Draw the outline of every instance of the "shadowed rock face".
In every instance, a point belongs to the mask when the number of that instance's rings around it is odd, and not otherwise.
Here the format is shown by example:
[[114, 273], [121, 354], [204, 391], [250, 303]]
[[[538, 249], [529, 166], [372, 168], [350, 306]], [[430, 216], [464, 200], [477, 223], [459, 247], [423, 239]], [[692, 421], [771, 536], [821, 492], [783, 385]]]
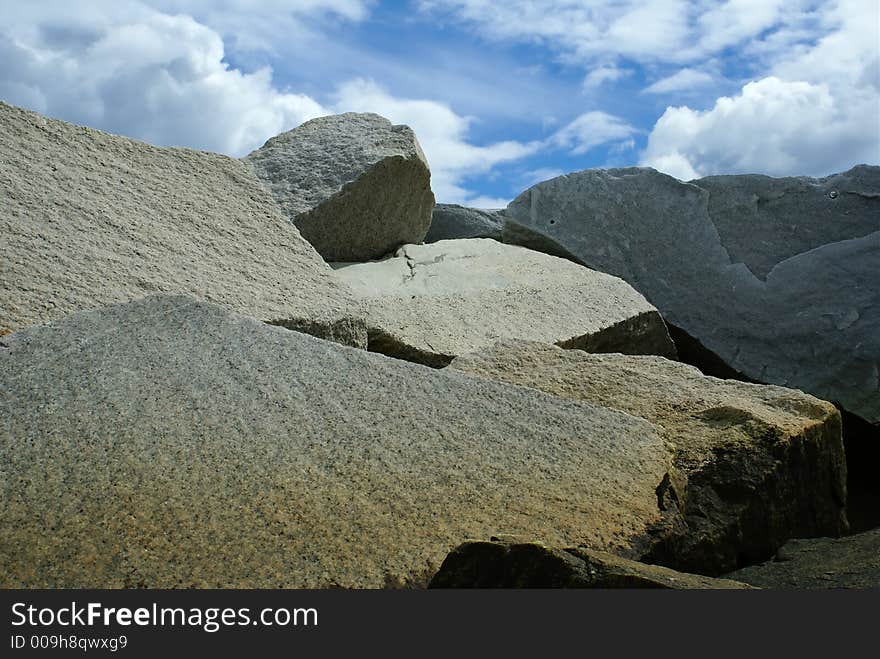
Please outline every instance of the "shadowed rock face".
[[632, 561], [606, 552], [592, 550], [582, 547], [562, 549], [549, 548], [540, 544], [493, 538], [490, 542], [470, 541], [459, 546], [449, 554], [429, 584], [430, 588], [650, 588], [673, 589], [750, 589], [749, 585], [728, 579], [721, 579], [679, 572], [665, 567]]
[[544, 181], [523, 193], [506, 209], [505, 241], [567, 255], [590, 267], [622, 277], [654, 304], [668, 321], [688, 334], [737, 372], [752, 380], [799, 388], [836, 403], [875, 424], [880, 422], [880, 217], [880, 167], [860, 166], [824, 179], [774, 179], [755, 175], [714, 177], [684, 183], [650, 169], [589, 170]]
[[353, 345], [365, 345], [364, 323], [351, 317], [352, 297], [315, 251], [279, 213], [273, 201], [246, 165], [226, 156], [177, 148], [162, 148], [62, 122], [0, 103], [0, 267], [0, 332], [50, 322], [72, 312], [125, 301], [161, 292], [185, 294], [208, 300], [264, 321], [299, 329]]
[[425, 239], [425, 243], [433, 243], [441, 240], [479, 238], [489, 238], [501, 240], [503, 227], [503, 211], [475, 209], [453, 204], [436, 204], [433, 211], [431, 225]]
[[662, 508], [679, 510], [686, 529], [663, 540], [639, 558], [687, 571], [718, 575], [739, 565], [767, 558], [790, 537], [813, 535], [838, 535], [845, 531], [846, 473], [839, 412], [830, 404], [795, 390], [723, 380], [705, 376], [692, 367], [658, 357], [590, 354], [539, 344], [508, 342], [454, 360], [449, 368], [480, 377], [530, 387], [558, 396], [593, 403], [639, 416], [662, 428], [675, 453], [675, 468], [656, 494]]
[[674, 348], [660, 314], [623, 280], [560, 259], [488, 239], [447, 240], [423, 246], [406, 245], [392, 259], [362, 264], [332, 264], [340, 278], [363, 300], [368, 328], [370, 350], [432, 366], [444, 366], [455, 356], [487, 346], [502, 338], [522, 338], [592, 351], [675, 355]]
[[763, 588], [778, 588], [823, 589], [838, 588], [875, 589], [880, 588], [880, 528], [871, 531], [842, 538], [820, 538], [791, 540], [778, 551], [774, 561], [748, 567], [733, 573], [728, 576]]
[[327, 261], [364, 261], [388, 254], [403, 243], [420, 243], [427, 233], [434, 204], [428, 164], [412, 130], [403, 124], [395, 126], [379, 115], [366, 113], [346, 113], [311, 120], [292, 130], [274, 137], [244, 159], [270, 191], [284, 214]]
[[0, 577], [3, 587], [316, 587], [323, 586], [380, 587], [392, 582], [416, 583], [429, 569], [432, 574], [449, 551], [468, 538], [513, 532], [555, 546], [583, 545], [636, 554], [648, 551], [667, 515], [659, 509], [656, 491], [671, 467], [672, 453], [654, 425], [627, 414], [518, 387], [407, 363], [292, 332], [183, 297], [154, 296], [127, 304], [74, 314], [50, 325], [29, 328], [0, 339]]

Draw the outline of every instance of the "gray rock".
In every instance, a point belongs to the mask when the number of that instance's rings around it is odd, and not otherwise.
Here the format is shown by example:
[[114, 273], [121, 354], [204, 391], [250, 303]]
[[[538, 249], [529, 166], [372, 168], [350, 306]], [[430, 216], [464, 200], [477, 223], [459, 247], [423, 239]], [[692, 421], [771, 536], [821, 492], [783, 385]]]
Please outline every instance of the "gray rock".
[[530, 387], [558, 396], [593, 403], [641, 417], [662, 428], [664, 437], [675, 447], [675, 469], [657, 493], [662, 506], [681, 510], [687, 531], [671, 539], [673, 544], [659, 543], [641, 559], [682, 570], [716, 575], [742, 564], [766, 559], [791, 536], [839, 535], [846, 531], [846, 469], [839, 412], [831, 404], [795, 390], [708, 377], [691, 366], [652, 356], [600, 355], [539, 344], [508, 342], [454, 360], [449, 368], [498, 381]]
[[0, 102], [0, 272], [0, 332], [50, 322], [70, 312], [125, 301], [158, 292], [181, 293], [212, 301], [267, 322], [305, 330], [354, 345], [365, 345], [364, 323], [351, 317], [352, 295], [279, 211], [246, 165], [230, 157], [178, 148], [161, 148], [44, 117]]
[[880, 528], [867, 532], [842, 538], [820, 538], [792, 540], [781, 548], [773, 561], [739, 570], [728, 576], [764, 588], [797, 589], [880, 589]]
[[123, 305], [72, 314], [50, 325], [30, 327], [0, 339], [0, 465], [0, 587], [376, 587], [394, 583], [417, 583], [434, 572], [451, 549], [467, 539], [509, 532], [555, 546], [579, 546], [638, 554], [648, 551], [666, 514], [658, 508], [656, 489], [667, 478], [672, 453], [653, 425], [630, 415], [517, 387], [403, 362], [268, 325], [210, 304], [173, 296], [153, 296]]
[[571, 257], [587, 266], [622, 277], [644, 295], [674, 327], [679, 328], [720, 359], [732, 371], [753, 380], [798, 388], [834, 402], [875, 424], [880, 418], [880, 167], [859, 166], [847, 172], [822, 179], [772, 179], [760, 176], [713, 177], [684, 183], [650, 169], [591, 170], [563, 176], [536, 185], [515, 199], [506, 210], [505, 241]]
[[650, 588], [673, 589], [750, 589], [750, 585], [727, 579], [721, 579], [679, 572], [665, 567], [636, 562], [608, 553], [580, 547], [561, 549], [549, 548], [541, 544], [494, 537], [490, 542], [469, 541], [454, 549], [447, 557], [428, 586], [432, 588]]
[[362, 264], [332, 264], [338, 274], [365, 303], [370, 350], [440, 368], [456, 356], [484, 347], [504, 338], [522, 338], [599, 352], [617, 352], [674, 355], [674, 348], [660, 314], [623, 280], [560, 259], [488, 239], [465, 239], [402, 247], [392, 259]]
[[424, 242], [430, 243], [449, 239], [490, 238], [501, 241], [503, 228], [503, 210], [487, 210], [475, 209], [453, 204], [437, 204], [434, 208], [430, 227]]
[[272, 194], [284, 214], [327, 261], [364, 261], [386, 255], [404, 243], [418, 243], [423, 240], [430, 224], [434, 198], [431, 188], [428, 164], [412, 130], [404, 125], [393, 126], [388, 120], [376, 114], [347, 113], [314, 119], [268, 140], [265, 145], [245, 158]]

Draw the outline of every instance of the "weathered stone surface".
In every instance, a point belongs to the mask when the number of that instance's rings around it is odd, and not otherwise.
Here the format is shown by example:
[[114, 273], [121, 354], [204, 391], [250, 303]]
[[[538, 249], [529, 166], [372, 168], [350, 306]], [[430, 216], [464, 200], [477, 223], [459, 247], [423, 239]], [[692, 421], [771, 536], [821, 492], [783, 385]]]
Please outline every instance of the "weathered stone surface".
[[585, 545], [609, 551], [645, 552], [662, 517], [655, 492], [671, 466], [671, 451], [652, 424], [627, 414], [454, 372], [429, 369], [267, 325], [209, 304], [175, 296], [153, 296], [126, 304], [70, 315], [50, 325], [31, 327], [0, 339], [0, 548], [0, 587], [236, 586], [253, 587], [382, 586], [390, 582], [414, 583], [430, 569], [432, 575], [450, 550], [468, 538], [508, 533], [563, 547]]
[[362, 264], [332, 264], [340, 277], [365, 301], [370, 350], [433, 366], [444, 366], [454, 357], [489, 345], [502, 338], [522, 338], [599, 352], [651, 353], [674, 356], [674, 348], [659, 313], [624, 281], [561, 259], [487, 239], [468, 239], [402, 247], [392, 259]]
[[449, 554], [429, 584], [430, 588], [651, 588], [674, 589], [750, 589], [749, 585], [728, 579], [721, 579], [679, 572], [665, 567], [632, 561], [609, 553], [580, 547], [561, 549], [549, 548], [541, 544], [494, 537], [490, 542], [470, 541], [462, 544]]
[[839, 534], [846, 530], [846, 470], [839, 413], [833, 405], [798, 391], [767, 385], [757, 385], [705, 376], [693, 367], [654, 356], [599, 355], [538, 344], [508, 342], [452, 361], [451, 369], [504, 382], [532, 387], [560, 397], [591, 402], [647, 419], [664, 430], [664, 435], [675, 448], [675, 470], [657, 493], [662, 507], [680, 510], [686, 528], [639, 559], [689, 571], [718, 575], [739, 565], [767, 558], [790, 537]]
[[0, 298], [0, 329], [16, 330], [25, 326], [49, 322], [73, 311], [121, 302], [158, 292], [187, 293], [268, 322], [304, 330], [355, 345], [365, 344], [364, 324], [349, 317], [352, 295], [279, 211], [246, 165], [226, 156], [177, 148], [162, 148], [43, 117], [35, 113], [0, 103]]
[[753, 380], [798, 388], [832, 401], [874, 423], [880, 422], [880, 177], [880, 167], [858, 166], [848, 172], [821, 179], [773, 179], [761, 176], [712, 177], [684, 183], [650, 169], [591, 170], [563, 176], [539, 184], [520, 195], [506, 210], [505, 241], [571, 257], [584, 265], [622, 277], [654, 303], [669, 323], [685, 331], [734, 371]]
[[430, 170], [413, 131], [406, 125], [394, 125], [379, 115], [367, 113], [347, 113], [314, 119], [268, 140], [265, 145], [245, 158], [272, 194], [284, 214], [327, 261], [363, 261], [384, 256], [403, 244], [422, 242], [429, 227], [434, 200], [430, 185]]
[[486, 238], [501, 240], [503, 227], [503, 210], [491, 210], [475, 209], [453, 204], [437, 204], [434, 208], [430, 227], [424, 241], [428, 243], [451, 239]]
[[848, 588], [855, 589], [880, 588], [880, 528], [863, 533], [841, 538], [792, 539], [779, 550], [774, 561], [748, 567], [735, 572], [728, 576], [763, 588], [808, 589]]

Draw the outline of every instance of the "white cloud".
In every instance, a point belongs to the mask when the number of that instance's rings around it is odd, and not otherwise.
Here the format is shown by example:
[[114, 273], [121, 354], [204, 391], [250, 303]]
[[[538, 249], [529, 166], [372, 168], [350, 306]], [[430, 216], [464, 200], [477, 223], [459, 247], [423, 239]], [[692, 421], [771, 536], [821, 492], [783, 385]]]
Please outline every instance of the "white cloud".
[[565, 61], [586, 62], [616, 56], [642, 62], [686, 63], [700, 61], [727, 48], [768, 39], [781, 30], [790, 34], [809, 20], [815, 8], [823, 3], [818, 0], [703, 0], [696, 2], [677, 0], [512, 0], [501, 3], [490, 0], [423, 0], [420, 4], [424, 11], [451, 16], [491, 38], [538, 43], [558, 52]]
[[589, 91], [596, 89], [606, 83], [614, 82], [632, 74], [632, 70], [612, 65], [604, 65], [592, 69], [585, 77], [583, 83], [584, 90]]
[[582, 114], [554, 134], [548, 141], [548, 145], [570, 150], [571, 154], [578, 155], [583, 154], [595, 147], [606, 143], [626, 140], [632, 136], [637, 130], [618, 117], [601, 111], [591, 111]]
[[827, 85], [804, 82], [786, 82], [772, 76], [745, 85], [737, 97], [720, 97], [712, 109], [700, 112], [686, 107], [668, 108], [654, 126], [641, 162], [684, 179], [718, 173], [757, 172], [778, 175], [802, 174], [821, 175], [847, 168], [856, 162], [877, 161], [880, 142], [877, 125], [877, 101], [862, 103], [849, 98], [842, 104], [833, 96]]
[[713, 76], [703, 71], [690, 68], [684, 68], [671, 75], [658, 80], [643, 90], [645, 93], [658, 94], [664, 94], [675, 92], [687, 91], [713, 84], [714, 79]]
[[745, 85], [737, 96], [719, 98], [711, 109], [697, 112], [688, 107], [669, 107], [656, 123], [642, 157], [642, 162], [679, 177], [751, 171], [777, 175], [809, 174], [819, 176], [846, 169], [859, 162], [880, 163], [880, 51], [880, 3], [862, 0], [841, 0], [824, 7], [821, 17], [827, 32], [811, 45], [803, 45], [780, 53], [771, 67], [771, 75]]
[[[16, 29], [0, 30], [0, 96], [9, 102], [25, 106], [49, 115], [135, 137], [155, 144], [191, 146], [240, 156], [261, 145], [266, 138], [326, 112], [320, 104], [306, 95], [280, 92], [273, 87], [271, 71], [267, 67], [248, 74], [231, 68], [224, 62], [224, 44], [217, 33], [187, 16], [163, 14], [138, 3], [106, 3], [107, 13], [98, 16], [93, 5], [76, 15], [65, 4], [46, 3], [43, 17], [31, 10], [15, 13], [9, 24]], [[53, 5], [59, 8], [58, 14], [49, 11]]]
[[780, 23], [787, 24], [797, 20], [808, 7], [806, 3], [795, 0], [730, 0], [712, 5], [697, 18], [695, 27], [700, 35], [699, 51], [714, 53], [726, 47], [736, 45], [746, 40], [751, 39]]
[[538, 142], [523, 143], [515, 141], [505, 141], [479, 146], [467, 141], [468, 130], [474, 119], [458, 115], [446, 105], [435, 101], [395, 98], [373, 81], [358, 79], [342, 84], [338, 90], [334, 111], [374, 112], [386, 117], [395, 123], [407, 124], [414, 130], [429, 162], [432, 173], [432, 187], [438, 200], [447, 203], [474, 204], [473, 193], [464, 187], [464, 181], [467, 177], [488, 172], [498, 164], [518, 160], [532, 154], [542, 145]]

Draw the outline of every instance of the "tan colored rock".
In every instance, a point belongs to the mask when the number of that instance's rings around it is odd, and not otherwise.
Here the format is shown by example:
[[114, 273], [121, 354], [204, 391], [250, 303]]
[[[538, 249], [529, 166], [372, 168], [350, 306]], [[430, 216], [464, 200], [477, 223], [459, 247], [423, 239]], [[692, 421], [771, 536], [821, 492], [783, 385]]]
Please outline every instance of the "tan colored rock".
[[765, 559], [792, 536], [839, 535], [846, 530], [846, 472], [839, 411], [832, 405], [796, 390], [710, 378], [692, 367], [655, 356], [600, 355], [525, 342], [510, 342], [453, 360], [450, 369], [503, 382], [531, 387], [557, 396], [593, 403], [639, 416], [663, 428], [666, 439], [675, 446], [675, 469], [657, 493], [661, 508], [680, 511], [685, 529], [640, 556], [640, 560], [664, 564], [685, 571], [719, 575], [740, 564]]
[[221, 155], [179, 148], [164, 148], [70, 124], [0, 103], [0, 312], [0, 328], [15, 329], [50, 322], [72, 312], [160, 293], [188, 294], [271, 323], [299, 329], [356, 346], [366, 343], [363, 324], [350, 316], [353, 300], [345, 285], [338, 281], [316, 252], [280, 214], [273, 200], [245, 163]]
[[752, 586], [728, 579], [721, 579], [679, 572], [665, 567], [632, 561], [610, 553], [579, 547], [563, 549], [549, 548], [539, 543], [525, 542], [503, 538], [494, 538], [489, 542], [470, 541], [462, 544], [451, 552], [429, 584], [430, 588], [651, 588], [674, 589], [748, 589]]
[[405, 245], [394, 257], [375, 262], [331, 264], [365, 304], [370, 350], [440, 368], [459, 355], [486, 347], [499, 340], [515, 338], [538, 341], [597, 352], [675, 355], [675, 350], [660, 314], [637, 292], [620, 279], [594, 271], [559, 258], [486, 239], [443, 240], [429, 245]]
[[434, 370], [270, 326], [213, 305], [177, 296], [153, 296], [126, 304], [70, 315], [50, 325], [27, 328], [0, 341], [0, 587], [358, 587], [417, 582], [428, 568], [433, 573], [450, 550], [468, 538], [507, 533], [530, 537], [554, 546], [588, 545], [617, 552], [643, 552], [663, 519], [655, 493], [671, 466], [671, 451], [652, 424], [623, 413], [454, 372]]

